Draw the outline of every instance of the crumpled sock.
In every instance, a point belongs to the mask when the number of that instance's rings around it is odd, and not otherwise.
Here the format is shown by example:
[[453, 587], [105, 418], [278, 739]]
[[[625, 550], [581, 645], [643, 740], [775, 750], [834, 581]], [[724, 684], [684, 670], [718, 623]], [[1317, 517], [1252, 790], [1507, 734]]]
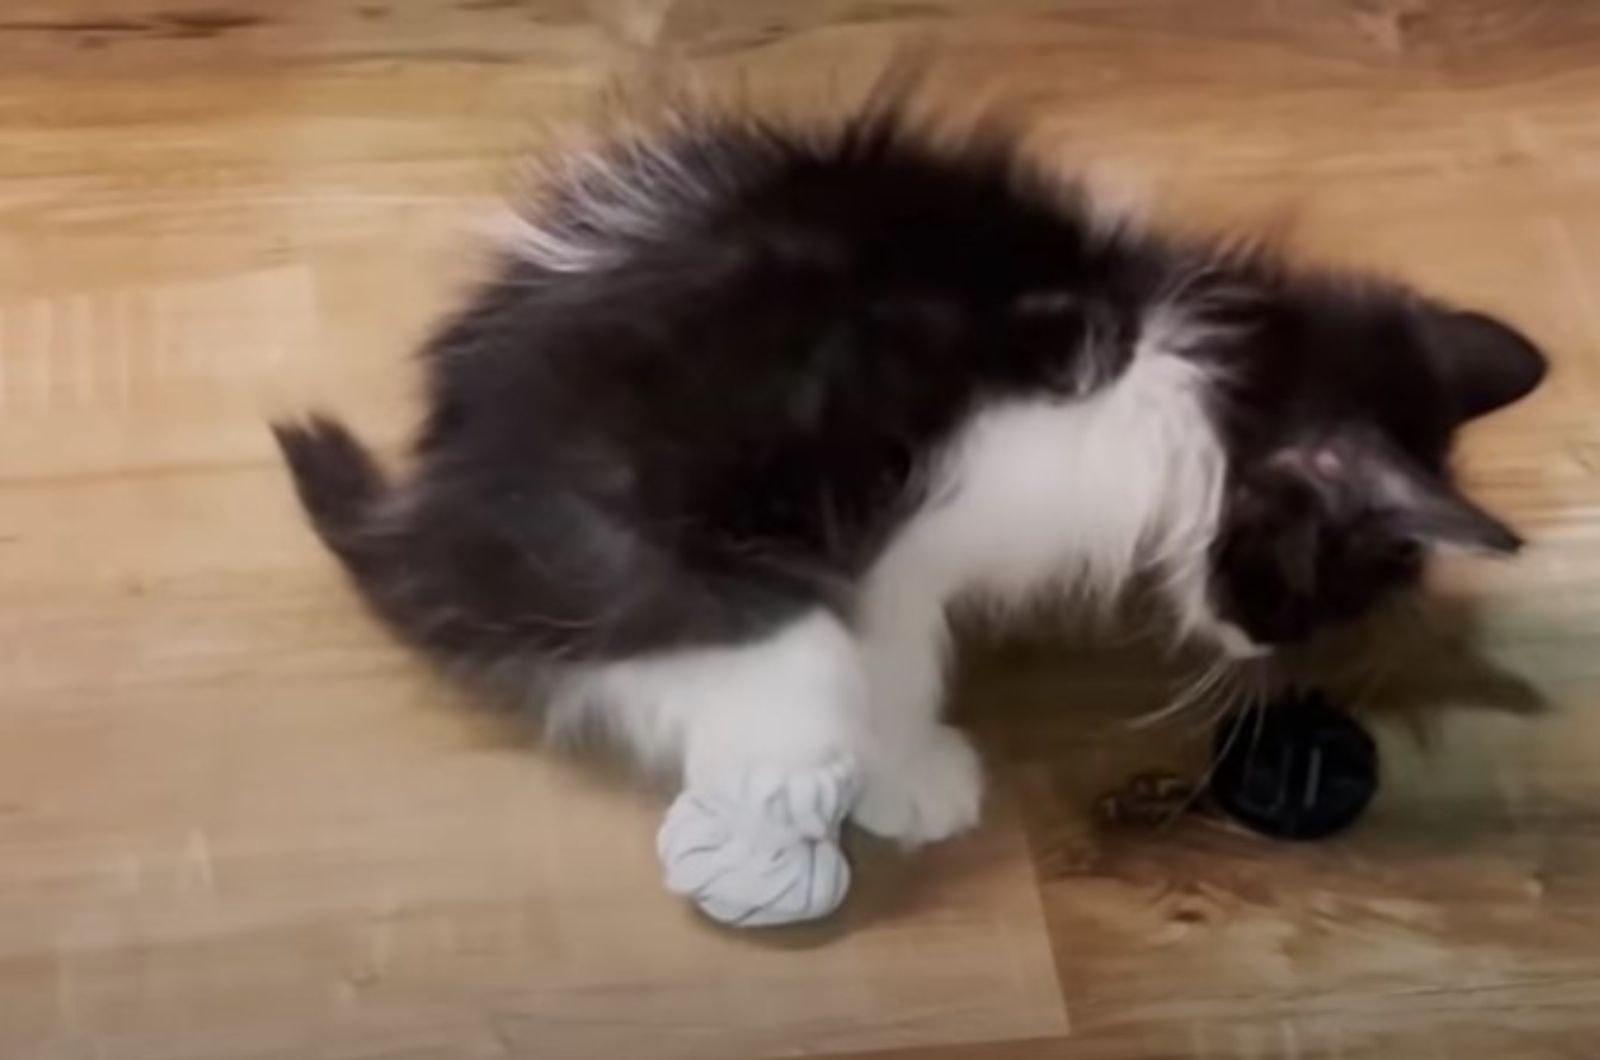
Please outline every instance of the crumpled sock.
[[839, 759], [812, 769], [782, 770], [760, 767], [744, 771], [727, 781], [683, 790], [669, 809], [658, 833], [657, 846], [668, 890], [691, 899], [710, 918], [733, 926], [771, 926], [823, 918], [837, 909], [848, 892], [851, 870], [838, 842], [843, 820], [859, 793], [855, 769]]

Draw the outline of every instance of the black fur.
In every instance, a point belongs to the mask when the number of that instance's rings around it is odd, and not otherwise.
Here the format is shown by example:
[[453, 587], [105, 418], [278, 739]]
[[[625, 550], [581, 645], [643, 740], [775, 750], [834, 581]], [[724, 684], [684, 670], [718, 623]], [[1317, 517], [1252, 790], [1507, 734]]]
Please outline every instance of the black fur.
[[1251, 295], [1238, 331], [1209, 350], [1235, 382], [1217, 408], [1229, 451], [1230, 479], [1215, 556], [1214, 588], [1218, 610], [1262, 644], [1297, 642], [1328, 623], [1354, 618], [1391, 593], [1418, 581], [1428, 547], [1441, 545], [1509, 553], [1521, 547], [1517, 535], [1462, 496], [1451, 483], [1448, 450], [1462, 422], [1517, 400], [1536, 387], [1546, 369], [1543, 356], [1515, 331], [1480, 314], [1454, 311], [1394, 286], [1369, 280], [1312, 278], [1287, 273], [1247, 275]]
[[[551, 191], [532, 219], [584, 262], [511, 257], [426, 349], [430, 407], [406, 478], [391, 486], [343, 428], [323, 420], [277, 430], [311, 519], [377, 611], [410, 640], [455, 660], [606, 659], [678, 645], [739, 640], [820, 602], [847, 613], [854, 582], [920, 496], [929, 461], [981, 403], [1010, 394], [1052, 392], [1067, 400], [1115, 379], [1131, 355], [1143, 315], [1161, 299], [1194, 300], [1220, 325], [1197, 353], [1217, 366], [1217, 414], [1233, 459], [1228, 519], [1215, 551], [1218, 607], [1260, 641], [1291, 640], [1414, 578], [1422, 545], [1438, 535], [1417, 523], [1423, 499], [1458, 518], [1451, 531], [1493, 548], [1510, 544], [1508, 533], [1449, 491], [1445, 455], [1457, 424], [1531, 389], [1543, 361], [1516, 333], [1478, 317], [1455, 317], [1395, 288], [1306, 279], [1243, 256], [1095, 225], [1080, 190], [1034, 171], [1005, 137], [986, 133], [940, 145], [877, 112], [827, 132], [708, 119], [642, 144], [625, 142]], [[1393, 491], [1366, 489], [1380, 463]]]

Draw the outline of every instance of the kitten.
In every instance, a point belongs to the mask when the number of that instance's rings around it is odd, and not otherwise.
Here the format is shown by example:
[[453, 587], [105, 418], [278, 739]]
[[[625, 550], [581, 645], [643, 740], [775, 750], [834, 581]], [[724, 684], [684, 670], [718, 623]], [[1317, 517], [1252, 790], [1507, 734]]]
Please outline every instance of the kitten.
[[1426, 555], [1439, 545], [1511, 553], [1519, 538], [1452, 486], [1447, 457], [1457, 428], [1530, 392], [1544, 375], [1544, 357], [1510, 326], [1376, 279], [1295, 269], [1261, 253], [1163, 236], [1105, 218], [1082, 188], [1033, 166], [1013, 140], [992, 130], [945, 141], [877, 108], [825, 129], [707, 116], [616, 143], [581, 160], [535, 206], [497, 273], [425, 349], [429, 405], [408, 472], [390, 479], [342, 426], [323, 418], [275, 428], [307, 512], [377, 615], [428, 655], [517, 681], [556, 737], [598, 730], [695, 791], [728, 790], [754, 775], [792, 803], [825, 771], [860, 826], [910, 844], [937, 840], [976, 823], [982, 771], [967, 739], [940, 721], [950, 604], [965, 599], [1012, 606], [1051, 591], [1107, 602], [1135, 580], [1155, 582], [1180, 634], [1242, 657], [1301, 640], [1417, 583]]

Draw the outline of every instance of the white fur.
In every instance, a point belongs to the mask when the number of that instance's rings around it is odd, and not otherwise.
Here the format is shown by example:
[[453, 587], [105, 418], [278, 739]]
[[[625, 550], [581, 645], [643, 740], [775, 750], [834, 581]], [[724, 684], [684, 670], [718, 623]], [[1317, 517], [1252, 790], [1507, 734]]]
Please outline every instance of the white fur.
[[670, 222], [712, 201], [725, 190], [716, 172], [703, 165], [692, 169], [673, 148], [668, 137], [639, 133], [620, 137], [603, 150], [577, 149], [558, 156], [547, 178], [550, 186], [561, 190], [559, 210], [546, 201], [538, 214], [515, 212], [499, 230], [500, 240], [509, 252], [540, 267], [565, 274], [601, 270], [625, 258], [631, 245], [659, 237]]
[[1116, 381], [1085, 398], [1019, 400], [988, 407], [952, 441], [923, 505], [896, 535], [864, 580], [851, 629], [820, 609], [746, 645], [667, 653], [590, 670], [568, 679], [551, 708], [550, 723], [558, 733], [599, 725], [653, 765], [680, 766], [687, 789], [730, 790], [754, 770], [792, 776], [798, 791], [843, 762], [860, 781], [857, 820], [878, 832], [912, 843], [939, 839], [976, 822], [982, 771], [964, 737], [940, 724], [950, 604], [967, 598], [1011, 609], [1046, 591], [1066, 592], [1094, 607], [1109, 604], [1136, 575], [1154, 575], [1167, 591], [1181, 629], [1242, 652], [1238, 633], [1217, 621], [1206, 601], [1207, 553], [1216, 533], [1225, 467], [1224, 454], [1204, 405], [1211, 380], [1181, 352], [1200, 334], [1172, 309], [1149, 316], [1130, 364]]
[[764, 638], [745, 644], [660, 653], [576, 672], [556, 686], [547, 707], [547, 726], [554, 739], [572, 739], [597, 730], [628, 747], [646, 766], [681, 775], [688, 784], [721, 768], [741, 768], [752, 760], [810, 765], [844, 754], [860, 742], [848, 728], [859, 723], [866, 691], [855, 641], [838, 619], [819, 610], [811, 612]]

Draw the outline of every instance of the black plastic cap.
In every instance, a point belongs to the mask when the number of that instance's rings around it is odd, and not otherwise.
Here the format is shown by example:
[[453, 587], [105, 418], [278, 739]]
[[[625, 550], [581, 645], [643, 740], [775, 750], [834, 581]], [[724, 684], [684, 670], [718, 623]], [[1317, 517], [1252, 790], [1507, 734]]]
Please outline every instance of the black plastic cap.
[[1331, 836], [1355, 822], [1371, 802], [1378, 786], [1378, 751], [1372, 736], [1346, 712], [1334, 708], [1320, 692], [1289, 694], [1259, 711], [1240, 711], [1222, 720], [1215, 734], [1215, 767], [1211, 782], [1211, 796], [1226, 813], [1263, 835], [1281, 839], [1310, 840]]

